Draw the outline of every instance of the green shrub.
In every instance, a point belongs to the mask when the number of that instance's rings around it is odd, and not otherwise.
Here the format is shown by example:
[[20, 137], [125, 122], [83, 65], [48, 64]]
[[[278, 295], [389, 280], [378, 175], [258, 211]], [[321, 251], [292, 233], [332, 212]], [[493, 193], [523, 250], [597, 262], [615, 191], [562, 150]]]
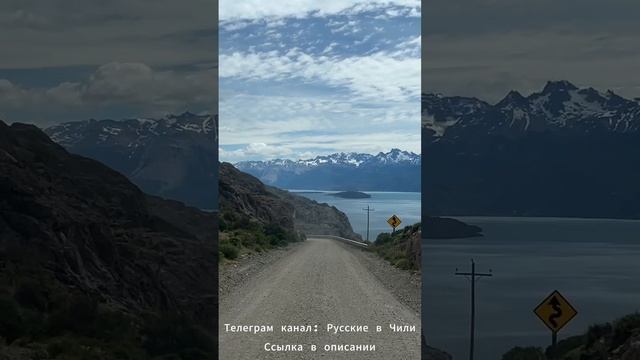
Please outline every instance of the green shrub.
[[640, 332], [640, 313], [635, 313], [623, 317], [619, 319], [614, 322], [613, 327], [612, 342], [611, 347], [615, 348], [625, 343], [634, 332]]
[[386, 244], [392, 241], [393, 239], [392, 235], [389, 233], [380, 233], [377, 237], [374, 243], [374, 244], [379, 246], [382, 245]]
[[[573, 352], [577, 349], [585, 345], [585, 343], [587, 336], [585, 335], [577, 335], [559, 341], [556, 346], [555, 352], [556, 357], [560, 359], [564, 359], [568, 354]], [[551, 358], [553, 354], [551, 354], [552, 350], [550, 345], [545, 352], [546, 356]]]
[[537, 347], [515, 347], [510, 350], [502, 356], [502, 360], [545, 360], [545, 356], [541, 348]]
[[191, 320], [183, 316], [176, 314], [166, 314], [161, 316], [154, 316], [147, 319], [143, 331], [145, 339], [143, 345], [149, 354], [155, 357], [170, 355], [175, 354], [180, 355], [179, 359], [204, 359], [211, 356], [216, 349], [216, 340], [205, 330], [198, 326]]
[[219, 244], [219, 252], [223, 254], [225, 258], [230, 259], [232, 260], [237, 258], [239, 255], [239, 249], [233, 245], [229, 243], [225, 242], [223, 242]]
[[586, 346], [589, 347], [604, 337], [609, 337], [612, 331], [612, 327], [610, 323], [606, 323], [604, 324], [598, 324], [590, 326], [586, 334]]
[[393, 264], [397, 267], [403, 270], [409, 270], [413, 268], [413, 266], [411, 262], [407, 259], [405, 258], [401, 258], [403, 259], [399, 259]]

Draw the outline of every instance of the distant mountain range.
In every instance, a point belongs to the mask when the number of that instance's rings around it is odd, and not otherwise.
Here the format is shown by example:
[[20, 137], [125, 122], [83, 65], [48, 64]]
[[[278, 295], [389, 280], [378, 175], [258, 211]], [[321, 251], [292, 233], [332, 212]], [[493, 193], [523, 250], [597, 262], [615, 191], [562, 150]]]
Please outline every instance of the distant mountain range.
[[217, 118], [209, 115], [198, 115], [186, 112], [180, 115], [171, 115], [157, 119], [144, 118], [120, 120], [90, 120], [65, 123], [48, 128], [44, 131], [56, 142], [71, 152], [95, 159], [124, 174], [147, 193], [178, 200], [199, 208], [212, 209], [217, 208], [217, 133]]
[[253, 175], [257, 177], [267, 184], [287, 189], [344, 190], [393, 191], [420, 191], [420, 178], [421, 156], [417, 154], [397, 149], [393, 149], [385, 153], [381, 152], [375, 155], [360, 153], [339, 153], [302, 160], [286, 160], [280, 159], [265, 161], [245, 161], [234, 164], [238, 169]]
[[567, 81], [547, 82], [542, 91], [524, 96], [514, 90], [494, 105], [475, 98], [463, 97], [449, 97], [433, 94], [422, 94], [422, 152], [425, 156], [424, 169], [424, 214], [547, 216], [640, 218], [640, 166], [640, 102], [623, 98], [610, 91], [603, 92], [590, 88], [579, 88]]

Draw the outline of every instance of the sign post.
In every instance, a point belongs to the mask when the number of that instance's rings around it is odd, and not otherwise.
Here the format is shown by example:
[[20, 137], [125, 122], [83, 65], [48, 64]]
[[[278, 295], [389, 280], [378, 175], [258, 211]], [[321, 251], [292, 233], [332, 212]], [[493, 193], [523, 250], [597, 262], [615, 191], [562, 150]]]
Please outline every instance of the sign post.
[[369, 242], [369, 236], [370, 218], [370, 212], [375, 211], [375, 209], [369, 207], [371, 206], [367, 205], [367, 208], [363, 208], [363, 210], [367, 212], [367, 223], [366, 238], [366, 242]]
[[388, 224], [393, 228], [392, 233], [394, 233], [397, 226], [398, 227], [401, 223], [402, 222], [398, 216], [394, 214], [387, 220]]
[[474, 359], [475, 333], [475, 285], [478, 280], [483, 277], [490, 277], [493, 275], [491, 270], [487, 273], [482, 273], [476, 272], [475, 261], [471, 258], [471, 272], [460, 272], [456, 269], [455, 275], [460, 276], [464, 276], [469, 278], [471, 283], [471, 300], [470, 323], [470, 334], [469, 359], [472, 360]]
[[577, 315], [577, 311], [559, 291], [555, 290], [540, 303], [534, 310], [534, 312], [538, 317], [552, 332], [551, 351], [552, 358], [556, 358], [557, 335], [560, 329], [561, 329]]

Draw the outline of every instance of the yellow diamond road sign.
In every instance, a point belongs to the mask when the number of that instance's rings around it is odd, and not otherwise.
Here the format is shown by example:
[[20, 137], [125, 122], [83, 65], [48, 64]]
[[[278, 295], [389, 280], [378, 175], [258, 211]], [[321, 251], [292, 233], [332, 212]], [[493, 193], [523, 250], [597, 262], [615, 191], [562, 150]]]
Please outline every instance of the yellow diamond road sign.
[[557, 332], [562, 328], [577, 315], [577, 311], [557, 290], [553, 292], [546, 298], [535, 308], [534, 312], [552, 332]]
[[392, 215], [387, 221], [391, 227], [395, 228], [401, 224], [401, 222], [400, 218], [395, 215]]

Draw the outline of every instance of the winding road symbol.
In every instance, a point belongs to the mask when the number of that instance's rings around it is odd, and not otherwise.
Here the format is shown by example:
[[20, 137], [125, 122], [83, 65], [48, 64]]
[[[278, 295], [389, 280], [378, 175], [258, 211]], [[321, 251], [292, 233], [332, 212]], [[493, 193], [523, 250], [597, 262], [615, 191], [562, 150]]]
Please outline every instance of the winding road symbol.
[[562, 311], [561, 305], [559, 300], [558, 300], [556, 296], [553, 296], [551, 300], [548, 303], [552, 308], [555, 312], [550, 315], [549, 315], [548, 319], [549, 323], [553, 325], [554, 328], [558, 328], [559, 324], [557, 323], [556, 319], [561, 318], [563, 312]]
[[577, 311], [568, 301], [568, 300], [557, 291], [554, 291], [541, 302], [534, 310], [534, 312], [547, 327], [553, 332], [557, 332], [562, 328], [577, 315]]

